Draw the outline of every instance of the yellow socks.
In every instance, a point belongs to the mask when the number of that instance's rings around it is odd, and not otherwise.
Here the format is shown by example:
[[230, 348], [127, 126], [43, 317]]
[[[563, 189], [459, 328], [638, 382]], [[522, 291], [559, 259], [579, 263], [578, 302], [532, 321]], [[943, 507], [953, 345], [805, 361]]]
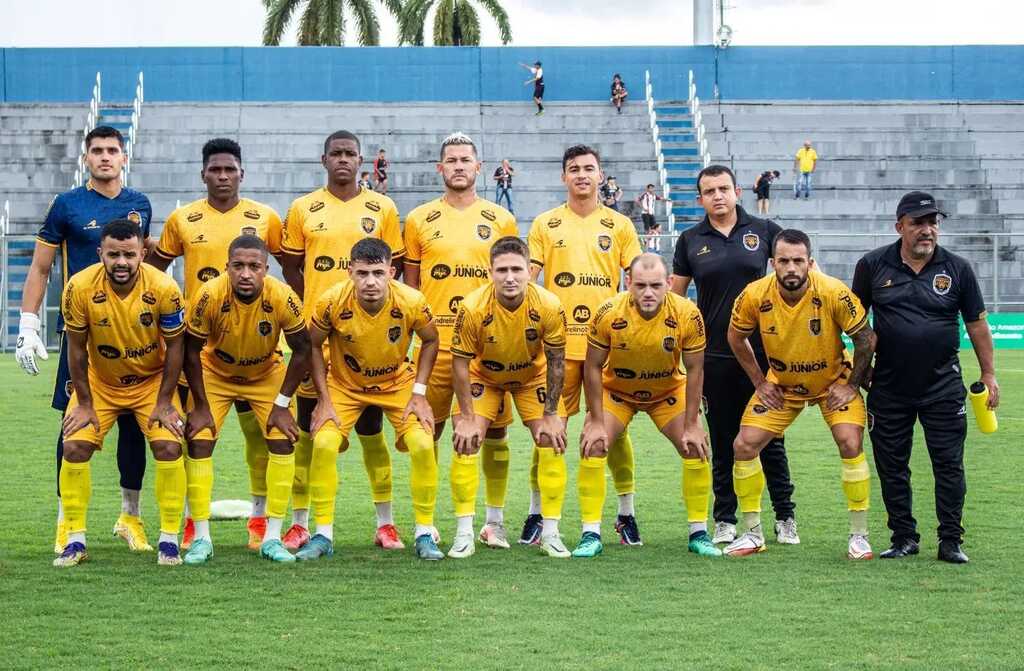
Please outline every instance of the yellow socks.
[[541, 514], [546, 519], [560, 519], [565, 496], [567, 477], [567, 467], [564, 455], [556, 455], [552, 448], [535, 448], [538, 455], [538, 481], [541, 498]]
[[867, 535], [867, 511], [869, 507], [870, 471], [867, 463], [865, 454], [862, 453], [851, 459], [842, 459], [842, 473], [843, 489], [847, 499], [848, 509], [850, 513], [850, 533]]
[[268, 462], [265, 475], [266, 479], [264, 492], [267, 492], [267, 500], [266, 511], [267, 517], [283, 518], [286, 512], [295, 472], [295, 454], [276, 454], [268, 453]]
[[[703, 462], [699, 459], [687, 459], [683, 458], [682, 492], [687, 511], [687, 519], [689, 523], [703, 523], [707, 521], [711, 486], [711, 470], [709, 462]], [[760, 500], [760, 493], [757, 498]]]
[[390, 453], [382, 433], [370, 436], [358, 436], [362, 448], [364, 465], [369, 481], [373, 503], [388, 502], [392, 500], [392, 470]]
[[309, 472], [309, 494], [315, 522], [319, 526], [332, 526], [334, 517], [335, 501], [338, 484], [337, 458], [342, 436], [331, 423], [329, 428], [325, 426], [318, 431], [313, 441], [312, 457]]
[[209, 520], [214, 476], [212, 457], [193, 459], [185, 456], [185, 466], [187, 486], [187, 493], [190, 515], [194, 521]]
[[[299, 510], [305, 510], [309, 509], [310, 493], [310, 469], [313, 452], [313, 440], [311, 434], [300, 430], [300, 436], [294, 447], [295, 467], [292, 488], [292, 508]], [[336, 429], [333, 434], [339, 435]], [[321, 429], [320, 434], [325, 430]]]
[[59, 476], [60, 491], [65, 525], [68, 533], [81, 533], [86, 531], [86, 523], [87, 511], [91, 495], [91, 462], [73, 463], [63, 459]]
[[495, 508], [504, 508], [508, 481], [510, 452], [507, 438], [493, 439], [485, 438], [481, 447], [482, 468], [485, 480], [486, 505]]
[[617, 495], [635, 493], [635, 460], [632, 442], [627, 432], [623, 431], [616, 440], [612, 442], [607, 457], [607, 463], [612, 475]]
[[531, 492], [539, 492], [539, 487], [538, 471], [539, 465], [539, 449], [535, 445], [532, 450], [529, 477]]
[[748, 529], [753, 530], [758, 529], [760, 525], [761, 500], [766, 482], [759, 456], [751, 460], [735, 460], [733, 467], [733, 483], [740, 510], [743, 514], [744, 522]]
[[607, 461], [606, 457], [581, 458], [579, 463], [578, 480], [578, 493], [581, 516], [583, 525], [600, 524], [606, 496], [605, 469]]
[[[173, 461], [156, 461], [156, 468], [155, 487], [160, 519], [160, 533], [177, 535], [180, 527], [186, 492], [186, 476], [184, 460], [181, 456]], [[212, 472], [210, 476], [212, 484]]]
[[237, 412], [239, 425], [245, 440], [245, 452], [250, 482], [250, 493], [254, 496], [267, 496], [267, 488], [268, 448], [254, 411]]
[[434, 452], [433, 438], [420, 428], [409, 432], [403, 438], [410, 457], [410, 486], [415, 525], [432, 526], [434, 521], [438, 478], [438, 470]]
[[455, 513], [456, 517], [473, 516], [475, 512], [476, 497], [479, 481], [478, 462], [479, 454], [466, 456], [453, 453], [450, 471], [450, 480]]

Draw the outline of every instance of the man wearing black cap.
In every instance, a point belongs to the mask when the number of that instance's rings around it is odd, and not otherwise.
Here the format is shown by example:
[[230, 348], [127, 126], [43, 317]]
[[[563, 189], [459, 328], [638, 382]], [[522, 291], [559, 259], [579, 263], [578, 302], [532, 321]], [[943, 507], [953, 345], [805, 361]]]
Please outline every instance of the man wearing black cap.
[[875, 367], [867, 401], [869, 430], [892, 537], [892, 547], [880, 554], [880, 558], [901, 558], [919, 553], [919, 537], [913, 515], [909, 465], [915, 420], [920, 419], [933, 469], [939, 542], [938, 559], [953, 563], [966, 563], [969, 557], [960, 548], [964, 531], [961, 521], [966, 489], [963, 460], [967, 423], [964, 386], [958, 357], [959, 335], [958, 316], [962, 316], [981, 369], [981, 380], [989, 389], [989, 408], [998, 407], [999, 391], [994, 369], [992, 337], [979, 284], [968, 261], [938, 246], [939, 224], [946, 217], [930, 194], [917, 191], [906, 194], [898, 204], [896, 229], [901, 240], [868, 253], [857, 263], [852, 288], [865, 307], [873, 312], [877, 341]]

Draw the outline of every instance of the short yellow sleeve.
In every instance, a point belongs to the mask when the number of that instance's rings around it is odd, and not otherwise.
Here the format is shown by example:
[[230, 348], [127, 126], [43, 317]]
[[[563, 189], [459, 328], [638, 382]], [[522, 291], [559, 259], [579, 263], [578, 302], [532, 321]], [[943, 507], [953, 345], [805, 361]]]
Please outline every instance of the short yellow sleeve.
[[563, 308], [559, 302], [558, 304], [546, 304], [542, 312], [543, 340], [544, 344], [549, 347], [558, 349], [565, 348], [566, 344], [566, 316]]
[[406, 218], [403, 236], [405, 255], [403, 260], [407, 263], [416, 264], [420, 263], [422, 256], [422, 251], [420, 240], [419, 222], [417, 217], [411, 212]]
[[289, 287], [285, 286], [280, 298], [278, 309], [278, 319], [282, 329], [286, 334], [291, 335], [303, 330], [306, 327], [302, 316], [303, 308], [301, 301], [295, 292]]
[[852, 335], [862, 329], [867, 324], [867, 315], [859, 299], [845, 286], [833, 293], [831, 302], [832, 306], [832, 314], [835, 321], [846, 334]]
[[208, 284], [203, 284], [194, 296], [189, 307], [189, 315], [186, 326], [188, 332], [200, 338], [208, 338], [212, 328], [210, 308], [214, 301]]
[[466, 309], [465, 305], [461, 305], [455, 320], [451, 342], [451, 351], [454, 356], [473, 359], [478, 351], [479, 339], [479, 322], [475, 315]]
[[282, 226], [282, 234], [281, 249], [284, 254], [301, 255], [305, 253], [304, 230], [305, 216], [300, 201], [296, 200], [290, 207]]
[[682, 351], [685, 353], [693, 353], [703, 351], [706, 347], [706, 336], [703, 318], [699, 310], [694, 309], [687, 319], [683, 326], [682, 341]]
[[749, 288], [743, 290], [737, 297], [734, 303], [731, 317], [730, 324], [735, 330], [745, 334], [751, 334], [755, 329], [758, 322], [758, 306], [754, 297]]
[[266, 244], [271, 255], [278, 255], [282, 253], [283, 224], [277, 212], [271, 208], [267, 208], [268, 224], [267, 229]]
[[83, 332], [87, 330], [89, 325], [87, 312], [85, 303], [82, 299], [81, 293], [77, 289], [77, 285], [74, 278], [65, 286], [61, 305], [65, 328], [72, 331], [79, 332]]
[[181, 256], [184, 252], [183, 244], [180, 232], [180, 209], [176, 209], [168, 218], [165, 223], [155, 250], [158, 255], [166, 259], [173, 259]]
[[168, 281], [163, 285], [158, 305], [159, 315], [159, 327], [165, 337], [173, 337], [182, 333], [185, 329], [185, 316], [184, 301], [180, 289], [173, 281]]
[[411, 306], [412, 320], [411, 329], [417, 332], [433, 322], [433, 316], [425, 296], [417, 292], [417, 295]]
[[399, 216], [397, 210], [394, 206], [389, 206], [384, 214], [382, 225], [381, 236], [382, 240], [391, 248], [393, 259], [405, 256], [405, 251], [400, 224]]
[[619, 246], [622, 251], [620, 258], [620, 268], [627, 269], [634, 259], [642, 253], [638, 236], [634, 227], [630, 224], [622, 224], [619, 229]]
[[528, 235], [528, 243], [531, 263], [540, 267], [544, 267], [545, 249], [545, 225], [538, 219], [534, 220]]
[[611, 335], [610, 329], [611, 313], [613, 302], [611, 299], [601, 305], [591, 323], [588, 335], [588, 343], [593, 346], [603, 350], [609, 350]]

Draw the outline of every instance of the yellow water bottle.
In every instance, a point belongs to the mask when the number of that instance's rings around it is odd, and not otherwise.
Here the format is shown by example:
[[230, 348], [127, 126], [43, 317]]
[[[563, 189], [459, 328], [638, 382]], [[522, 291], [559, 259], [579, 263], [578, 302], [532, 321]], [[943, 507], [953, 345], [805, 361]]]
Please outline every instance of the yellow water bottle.
[[970, 386], [968, 396], [974, 412], [975, 417], [979, 430], [983, 433], [992, 433], [996, 431], [998, 427], [998, 421], [995, 412], [986, 406], [989, 396], [989, 391], [983, 382], [977, 381]]

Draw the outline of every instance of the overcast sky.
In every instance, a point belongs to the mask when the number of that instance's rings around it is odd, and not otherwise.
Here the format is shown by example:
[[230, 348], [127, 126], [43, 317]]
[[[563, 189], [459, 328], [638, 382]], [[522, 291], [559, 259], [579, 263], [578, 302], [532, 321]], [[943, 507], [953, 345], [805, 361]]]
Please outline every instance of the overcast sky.
[[[725, 22], [733, 28], [735, 45], [894, 44], [1020, 44], [1024, 33], [1024, 2], [1016, 0], [726, 0]], [[259, 46], [264, 12], [262, 0], [0, 0], [0, 46], [26, 47], [117, 46]], [[515, 45], [692, 45], [692, 5], [690, 0], [501, 0], [509, 13]], [[396, 46], [395, 22], [381, 10], [382, 45]], [[494, 25], [483, 18], [484, 45], [499, 45]], [[284, 43], [295, 44], [294, 33]]]

